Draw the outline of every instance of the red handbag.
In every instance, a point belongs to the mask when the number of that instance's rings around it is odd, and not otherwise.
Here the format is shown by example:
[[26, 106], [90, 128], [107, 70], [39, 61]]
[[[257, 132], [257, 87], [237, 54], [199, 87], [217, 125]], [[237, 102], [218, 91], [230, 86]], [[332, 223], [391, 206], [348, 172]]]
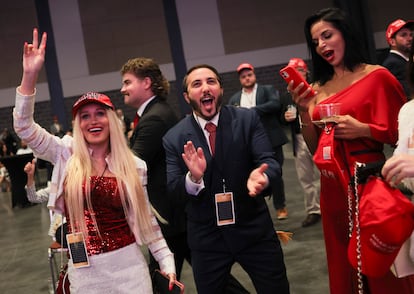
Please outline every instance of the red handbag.
[[335, 123], [327, 122], [324, 127], [320, 136], [318, 146], [313, 157], [313, 159], [321, 174], [321, 177], [326, 177], [331, 180], [335, 180], [343, 187], [347, 187], [350, 181], [351, 176], [349, 172], [349, 168], [346, 162], [344, 161], [343, 150], [344, 146], [342, 145], [340, 140], [334, 140], [335, 127]]

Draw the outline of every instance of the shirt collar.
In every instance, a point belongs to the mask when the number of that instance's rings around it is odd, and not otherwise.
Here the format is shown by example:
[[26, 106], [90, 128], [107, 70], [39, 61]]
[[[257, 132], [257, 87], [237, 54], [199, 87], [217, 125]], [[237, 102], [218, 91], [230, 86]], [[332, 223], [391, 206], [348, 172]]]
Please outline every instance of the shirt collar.
[[193, 111], [193, 115], [195, 119], [198, 123], [202, 130], [206, 129], [205, 128], [205, 125], [209, 122], [210, 122], [214, 123], [214, 125], [218, 126], [219, 115], [220, 113], [218, 112], [212, 119], [208, 121], [204, 119], [199, 116], [197, 116]]
[[410, 58], [408, 58], [398, 51], [396, 50], [390, 50], [390, 53], [393, 53], [400, 56], [406, 60], [408, 63], [409, 59]]
[[139, 117], [141, 117], [143, 113], [144, 112], [147, 105], [154, 99], [155, 99], [156, 96], [155, 95], [153, 96], [146, 101], [138, 108], [137, 113]]

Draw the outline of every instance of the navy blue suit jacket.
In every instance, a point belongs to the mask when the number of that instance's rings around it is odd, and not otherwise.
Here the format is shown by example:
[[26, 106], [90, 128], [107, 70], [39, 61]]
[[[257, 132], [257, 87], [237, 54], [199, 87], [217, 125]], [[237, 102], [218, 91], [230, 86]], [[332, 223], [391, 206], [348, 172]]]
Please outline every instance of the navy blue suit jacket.
[[403, 87], [405, 92], [407, 96], [407, 98], [410, 98], [410, 89], [408, 83], [407, 77], [408, 73], [408, 62], [402, 57], [397, 54], [390, 52], [384, 61], [382, 65], [388, 69], [399, 81]]
[[[274, 228], [266, 203], [263, 196], [249, 197], [247, 187], [247, 180], [252, 170], [263, 163], [267, 163], [269, 167], [266, 172], [270, 182], [281, 175], [280, 167], [273, 155], [271, 144], [256, 112], [246, 109], [229, 106], [223, 106], [221, 110], [217, 130], [215, 154], [213, 159], [210, 154], [207, 141], [199, 125], [192, 114], [182, 120], [165, 135], [163, 140], [167, 161], [167, 181], [169, 190], [174, 197], [178, 197], [177, 201], [187, 201], [186, 211], [187, 219], [188, 240], [191, 250], [229, 250], [236, 251], [241, 250]], [[203, 149], [207, 162], [207, 166], [204, 176], [205, 189], [197, 195], [189, 195], [185, 188], [185, 177], [188, 171], [182, 157], [184, 143], [191, 140], [195, 146]], [[214, 195], [223, 192], [223, 178], [227, 192], [233, 192], [235, 206], [236, 224], [218, 227], [216, 221]]]
[[[279, 147], [287, 143], [288, 139], [284, 131], [281, 126], [279, 119], [281, 113], [285, 111], [282, 107], [278, 91], [274, 87], [270, 85], [262, 85], [258, 84], [256, 94], [256, 105], [253, 109], [259, 114], [261, 121], [271, 141], [272, 147]], [[230, 105], [240, 106], [240, 103], [242, 91], [240, 90], [231, 97], [229, 101]]]

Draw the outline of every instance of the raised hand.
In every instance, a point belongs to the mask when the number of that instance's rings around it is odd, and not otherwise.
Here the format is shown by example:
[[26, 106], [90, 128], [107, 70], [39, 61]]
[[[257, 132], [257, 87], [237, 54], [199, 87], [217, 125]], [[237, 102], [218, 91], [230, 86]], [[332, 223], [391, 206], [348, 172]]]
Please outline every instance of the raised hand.
[[182, 157], [189, 170], [191, 174], [193, 179], [197, 182], [202, 178], [206, 169], [206, 160], [202, 149], [200, 146], [197, 150], [191, 141], [188, 141], [184, 146], [184, 152], [182, 155]]
[[38, 31], [35, 27], [33, 30], [33, 40], [31, 44], [26, 42], [24, 43], [23, 52], [23, 75], [21, 84], [20, 89], [21, 94], [25, 95], [29, 95], [33, 94], [38, 75], [44, 63], [47, 37], [47, 33], [43, 33], [41, 40], [39, 45], [38, 36]]
[[32, 186], [34, 183], [34, 176], [36, 164], [36, 159], [31, 160], [33, 161], [27, 163], [24, 168], [25, 173], [26, 171], [27, 177], [27, 186]]
[[36, 161], [34, 158], [32, 161], [27, 163], [24, 168], [24, 170], [28, 176], [33, 176], [35, 171], [35, 167]]
[[250, 196], [253, 197], [257, 196], [259, 194], [267, 187], [268, 183], [268, 179], [266, 175], [263, 173], [267, 170], [268, 166], [269, 165], [264, 163], [259, 166], [259, 167], [255, 169], [251, 172], [247, 182], [247, 186], [249, 193]]
[[42, 38], [39, 46], [38, 41], [38, 31], [35, 27], [33, 30], [33, 39], [32, 44], [25, 42], [23, 50], [23, 70], [26, 72], [39, 72], [43, 65], [45, 58], [45, 53], [47, 36], [45, 32], [42, 34]]
[[300, 95], [299, 94], [303, 87], [305, 87], [304, 83], [301, 83], [294, 87], [294, 82], [292, 81], [288, 84], [287, 91], [291, 94], [293, 102], [294, 102], [297, 106], [299, 110], [307, 110], [309, 107], [310, 102], [313, 101], [313, 97], [307, 97], [307, 95], [311, 92], [312, 88], [310, 87], [307, 89]]

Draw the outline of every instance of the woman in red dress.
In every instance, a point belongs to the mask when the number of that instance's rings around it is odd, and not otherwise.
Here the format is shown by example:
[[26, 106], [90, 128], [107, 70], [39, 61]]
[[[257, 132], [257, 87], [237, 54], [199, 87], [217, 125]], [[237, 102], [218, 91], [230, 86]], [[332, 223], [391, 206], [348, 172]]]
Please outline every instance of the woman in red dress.
[[[340, 103], [340, 115], [335, 116], [335, 132], [334, 141], [339, 147], [332, 153], [335, 160], [342, 163], [341, 171], [348, 178], [348, 172], [352, 174], [355, 161], [368, 162], [384, 160], [383, 145], [388, 144], [394, 145], [397, 140], [397, 117], [399, 109], [407, 101], [402, 88], [396, 79], [382, 66], [368, 64], [356, 33], [342, 11], [336, 8], [326, 8], [307, 18], [305, 25], [305, 35], [312, 58], [314, 82], [312, 86], [316, 93], [311, 99], [305, 98], [311, 89], [307, 89], [301, 96], [297, 94], [304, 85], [294, 86], [289, 84], [288, 89], [298, 107], [302, 123], [302, 132], [312, 154], [318, 151], [322, 129], [311, 122], [321, 119], [316, 106], [319, 104]], [[349, 227], [347, 182], [339, 181], [331, 174], [321, 172], [321, 192], [320, 201], [331, 293], [340, 294], [359, 293], [357, 273], [348, 260]], [[414, 284], [411, 278], [397, 279], [390, 271], [384, 276], [379, 278], [363, 277], [364, 293], [414, 293]], [[315, 162], [321, 170], [320, 162], [315, 156]]]

